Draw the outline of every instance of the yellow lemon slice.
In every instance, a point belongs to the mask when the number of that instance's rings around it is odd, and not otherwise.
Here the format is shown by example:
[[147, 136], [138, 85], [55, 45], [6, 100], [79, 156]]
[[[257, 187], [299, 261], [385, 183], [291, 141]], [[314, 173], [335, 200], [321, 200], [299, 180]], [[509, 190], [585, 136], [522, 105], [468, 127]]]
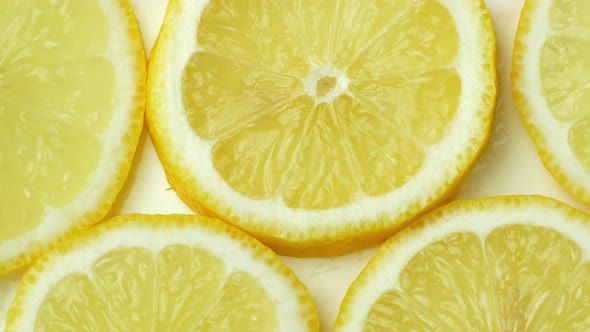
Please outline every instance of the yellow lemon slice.
[[90, 225], [105, 216], [125, 180], [142, 126], [145, 94], [146, 65], [143, 48], [135, 18], [126, 0], [76, 0], [42, 1], [3, 1], [0, 13], [0, 273], [31, 263], [38, 255], [66, 234]]
[[570, 0], [527, 0], [522, 11], [514, 47], [512, 73], [514, 98], [529, 133], [535, 144], [545, 166], [559, 183], [584, 203], [590, 204], [590, 56], [590, 2]]
[[457, 201], [435, 211], [403, 230], [387, 241], [352, 284], [343, 301], [336, 325], [335, 331], [511, 331], [587, 331], [590, 323], [590, 217], [582, 212], [552, 199], [535, 196], [508, 196], [469, 201]]
[[41, 331], [232, 331], [318, 331], [318, 317], [312, 301], [304, 286], [273, 252], [252, 238], [216, 220], [203, 217], [178, 215], [162, 216], [131, 215], [116, 218], [80, 234], [40, 259], [24, 276], [8, 316], [6, 332]]
[[191, 1], [172, 0], [150, 62], [147, 118], [155, 145], [173, 188], [187, 204], [200, 213], [216, 216], [257, 237], [280, 253], [297, 256], [338, 254], [380, 242], [424, 210], [439, 204], [449, 195], [472, 164], [487, 141], [496, 93], [494, 36], [489, 15], [482, 1], [430, 0], [422, 1], [268, 0], [252, 1], [230, 0]]

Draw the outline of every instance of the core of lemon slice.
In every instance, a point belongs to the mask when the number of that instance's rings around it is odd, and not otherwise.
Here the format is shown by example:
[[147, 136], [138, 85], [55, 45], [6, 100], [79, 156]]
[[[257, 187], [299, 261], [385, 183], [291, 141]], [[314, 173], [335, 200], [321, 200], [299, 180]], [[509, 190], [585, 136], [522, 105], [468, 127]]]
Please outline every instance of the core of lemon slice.
[[582, 212], [555, 200], [538, 196], [508, 196], [454, 202], [429, 214], [394, 236], [384, 244], [353, 283], [344, 298], [336, 324], [336, 332], [353, 331], [526, 331], [543, 332], [566, 331], [587, 331], [590, 327], [590, 217]]
[[341, 253], [377, 243], [424, 210], [443, 201], [467, 171], [487, 141], [495, 98], [495, 43], [491, 22], [483, 1], [429, 0], [418, 1], [276, 0], [245, 1], [237, 0], [172, 0], [150, 63], [148, 109], [150, 132], [173, 189], [196, 211], [221, 218], [256, 236], [278, 252], [290, 255], [325, 255]]
[[317, 312], [305, 287], [272, 251], [254, 239], [217, 220], [198, 216], [169, 215], [165, 216], [130, 215], [114, 218], [71, 239], [42, 258], [29, 269], [23, 278], [7, 319], [6, 332], [43, 331], [237, 331], [243, 332], [286, 331], [319, 331]]
[[522, 11], [514, 47], [512, 75], [513, 79], [513, 92], [516, 103], [528, 130], [546, 167], [558, 182], [583, 202], [590, 205], [590, 55], [590, 2], [571, 0], [527, 0]]
[[142, 43], [133, 12], [126, 0], [71, 0], [49, 1], [22, 0], [18, 1], [3, 1], [0, 7], [0, 273], [28, 264], [41, 252], [65, 234], [97, 221], [105, 215], [125, 180], [142, 126], [145, 97], [146, 64]]

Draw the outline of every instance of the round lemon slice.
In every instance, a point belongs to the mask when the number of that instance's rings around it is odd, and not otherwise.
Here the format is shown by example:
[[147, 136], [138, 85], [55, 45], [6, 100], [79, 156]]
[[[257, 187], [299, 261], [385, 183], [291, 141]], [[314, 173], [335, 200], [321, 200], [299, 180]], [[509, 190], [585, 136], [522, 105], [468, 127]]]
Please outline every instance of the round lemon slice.
[[132, 10], [126, 0], [71, 0], [49, 1], [20, 0], [16, 1], [3, 1], [0, 10], [0, 274], [31, 263], [37, 256], [66, 234], [90, 225], [105, 216], [123, 184], [128, 172], [142, 126], [145, 97], [146, 63], [139, 31]]
[[582, 212], [555, 200], [538, 196], [507, 196], [468, 201], [458, 201], [434, 211], [400, 232], [386, 242], [352, 284], [343, 301], [334, 331], [586, 331], [590, 325], [590, 217]]
[[73, 238], [40, 259], [24, 276], [7, 318], [6, 332], [43, 331], [224, 331], [289, 331], [298, 332], [319, 330], [317, 312], [305, 287], [272, 251], [247, 235], [216, 220], [204, 217], [175, 215], [163, 216], [131, 215], [112, 219]]
[[483, 1], [449, 0], [397, 1], [293, 0], [283, 1], [199, 0], [172, 0], [150, 62], [147, 117], [152, 138], [172, 186], [187, 204], [200, 213], [216, 216], [252, 234], [282, 254], [302, 256], [339, 254], [380, 242], [424, 210], [441, 203], [450, 194], [478, 156], [487, 141], [496, 93], [495, 70], [495, 42], [491, 22]]
[[590, 204], [590, 59], [590, 2], [570, 0], [528, 0], [523, 8], [514, 47], [512, 73], [514, 98], [529, 133], [536, 146], [544, 165], [561, 185], [586, 204]]

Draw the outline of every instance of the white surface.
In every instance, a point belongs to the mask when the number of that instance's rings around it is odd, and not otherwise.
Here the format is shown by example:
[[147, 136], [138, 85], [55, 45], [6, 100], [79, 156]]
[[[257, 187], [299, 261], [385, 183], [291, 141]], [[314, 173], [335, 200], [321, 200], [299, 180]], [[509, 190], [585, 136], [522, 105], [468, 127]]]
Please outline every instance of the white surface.
[[[506, 194], [539, 194], [551, 196], [590, 212], [590, 207], [584, 206], [573, 198], [554, 181], [544, 168], [531, 142], [526, 133], [511, 96], [509, 71], [513, 39], [520, 10], [523, 0], [487, 0], [486, 2], [494, 20], [496, 30], [498, 53], [499, 95], [493, 136], [489, 147], [465, 182], [459, 194], [460, 197], [479, 197]], [[315, 300], [320, 316], [323, 331], [330, 331], [337, 314], [340, 302], [348, 286], [375, 251], [375, 248], [340, 257], [316, 259], [283, 258], [307, 286]], [[113, 208], [112, 215], [131, 213], [192, 213], [169, 187], [152, 145], [144, 129], [133, 168], [121, 195]], [[131, 0], [140, 22], [147, 50], [149, 52], [158, 32], [164, 13], [167, 0]], [[0, 276], [0, 328], [4, 325], [5, 312], [20, 276], [20, 272]]]

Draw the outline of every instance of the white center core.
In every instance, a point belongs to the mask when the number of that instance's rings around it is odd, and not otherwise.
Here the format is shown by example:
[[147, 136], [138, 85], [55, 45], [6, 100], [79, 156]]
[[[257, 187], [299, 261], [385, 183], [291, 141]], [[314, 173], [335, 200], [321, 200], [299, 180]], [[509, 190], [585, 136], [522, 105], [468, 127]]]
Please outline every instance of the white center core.
[[[311, 69], [310, 73], [304, 80], [305, 93], [313, 98], [316, 102], [316, 104], [327, 103], [332, 104], [337, 97], [344, 94], [349, 94], [348, 86], [350, 81], [346, 76], [345, 72], [328, 66], [318, 66]], [[334, 87], [327, 93], [323, 95], [318, 95], [318, 82], [327, 78], [335, 78], [336, 81]]]

